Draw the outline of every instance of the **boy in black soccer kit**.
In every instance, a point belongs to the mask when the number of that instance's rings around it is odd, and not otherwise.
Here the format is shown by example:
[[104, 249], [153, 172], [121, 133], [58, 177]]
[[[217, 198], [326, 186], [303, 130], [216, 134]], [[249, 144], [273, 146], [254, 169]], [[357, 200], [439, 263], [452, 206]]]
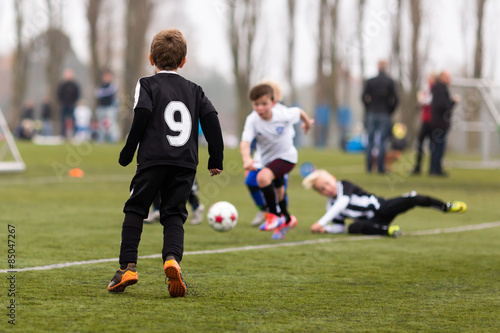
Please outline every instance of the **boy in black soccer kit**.
[[358, 186], [346, 180], [337, 181], [335, 177], [324, 170], [316, 170], [305, 178], [302, 183], [306, 189], [314, 189], [321, 195], [328, 197], [327, 212], [320, 220], [312, 225], [311, 229], [312, 233], [339, 233], [343, 232], [342, 228], [338, 228], [338, 224], [343, 222], [345, 218], [351, 218], [355, 221], [348, 226], [348, 233], [353, 234], [384, 235], [394, 237], [402, 236], [401, 228], [397, 225], [389, 226], [396, 216], [417, 206], [434, 208], [444, 212], [465, 212], [467, 208], [465, 203], [460, 201], [445, 202], [428, 196], [419, 195], [413, 191], [396, 198], [385, 199], [367, 192]]
[[182, 259], [183, 252], [184, 232], [183, 225], [187, 218], [186, 204], [194, 181], [198, 162], [198, 120], [200, 122], [208, 144], [209, 157], [208, 168], [211, 176], [221, 174], [223, 167], [223, 140], [217, 112], [200, 87], [177, 74], [177, 69], [182, 68], [186, 61], [187, 46], [184, 38], [178, 29], [160, 31], [153, 39], [149, 57], [151, 65], [156, 66], [157, 74], [141, 78], [136, 86], [133, 123], [126, 143], [120, 154], [119, 163], [124, 167], [131, 162], [138, 144], [137, 169], [130, 186], [130, 197], [126, 202], [123, 209], [125, 216], [122, 228], [122, 237], [119, 260], [120, 267], [108, 286], [109, 292], [123, 292], [127, 286], [137, 283], [138, 279], [136, 266], [138, 255], [138, 249], [144, 220], [148, 215], [149, 209], [156, 194], [161, 192], [160, 221], [164, 228], [164, 240], [162, 254], [170, 297], [183, 297], [186, 293], [186, 285], [183, 280], [179, 263]]

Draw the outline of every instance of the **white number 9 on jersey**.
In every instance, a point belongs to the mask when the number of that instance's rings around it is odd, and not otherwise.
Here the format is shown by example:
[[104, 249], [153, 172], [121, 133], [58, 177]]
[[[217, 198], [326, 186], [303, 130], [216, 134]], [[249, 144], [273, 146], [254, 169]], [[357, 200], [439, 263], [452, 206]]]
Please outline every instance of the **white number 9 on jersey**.
[[[176, 147], [183, 146], [187, 142], [190, 137], [192, 128], [192, 122], [191, 115], [185, 104], [179, 101], [171, 101], [167, 106], [165, 110], [164, 115], [165, 121], [167, 125], [172, 131], [179, 132], [179, 134], [174, 136], [170, 135], [167, 135], [167, 139], [170, 145]], [[174, 118], [174, 115], [177, 110], [180, 114], [180, 121], [176, 121]]]

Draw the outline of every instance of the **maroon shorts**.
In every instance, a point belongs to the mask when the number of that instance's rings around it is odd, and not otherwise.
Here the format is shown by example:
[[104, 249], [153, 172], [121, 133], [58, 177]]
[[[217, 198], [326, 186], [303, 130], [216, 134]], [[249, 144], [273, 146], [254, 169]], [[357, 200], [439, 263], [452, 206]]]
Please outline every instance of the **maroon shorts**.
[[278, 187], [282, 186], [284, 183], [284, 175], [288, 173], [292, 170], [295, 165], [296, 164], [280, 159], [276, 159], [265, 166], [270, 169], [273, 173], [275, 177], [275, 186]]

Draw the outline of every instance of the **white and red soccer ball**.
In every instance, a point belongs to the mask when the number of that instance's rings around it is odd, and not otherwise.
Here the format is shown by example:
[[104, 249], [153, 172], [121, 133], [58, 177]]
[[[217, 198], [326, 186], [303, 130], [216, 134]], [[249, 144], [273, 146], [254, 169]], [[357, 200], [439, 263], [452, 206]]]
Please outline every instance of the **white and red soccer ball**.
[[209, 208], [207, 216], [208, 223], [214, 230], [222, 232], [228, 231], [232, 229], [236, 226], [238, 218], [238, 213], [236, 208], [230, 203], [226, 201], [221, 201], [216, 203], [215, 203]]

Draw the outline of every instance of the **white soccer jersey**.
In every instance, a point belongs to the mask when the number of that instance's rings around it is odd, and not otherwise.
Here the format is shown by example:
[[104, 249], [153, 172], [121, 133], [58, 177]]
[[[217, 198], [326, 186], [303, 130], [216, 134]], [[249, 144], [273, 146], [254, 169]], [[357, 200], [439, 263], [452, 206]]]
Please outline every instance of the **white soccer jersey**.
[[296, 149], [293, 144], [293, 140], [295, 133], [293, 125], [300, 121], [300, 108], [287, 108], [277, 103], [272, 110], [272, 118], [267, 121], [263, 119], [254, 111], [247, 117], [242, 136], [242, 141], [248, 142], [252, 142], [253, 138], [257, 140], [257, 148], [261, 155], [261, 161], [264, 166], [277, 159], [282, 159], [291, 163], [297, 163], [298, 159], [298, 154]]

